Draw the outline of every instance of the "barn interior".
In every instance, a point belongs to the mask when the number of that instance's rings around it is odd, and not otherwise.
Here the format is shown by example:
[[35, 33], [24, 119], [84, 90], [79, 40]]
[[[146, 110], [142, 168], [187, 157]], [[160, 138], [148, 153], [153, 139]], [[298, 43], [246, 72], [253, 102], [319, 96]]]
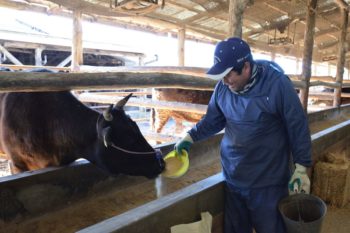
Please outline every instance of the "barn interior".
[[[348, 25], [349, 1], [341, 0], [286, 0], [256, 1], [242, 0], [218, 0], [214, 1], [186, 0], [177, 1], [167, 0], [64, 1], [28, 0], [23, 1], [0, 0], [0, 6], [18, 10], [39, 12], [73, 18], [74, 30], [71, 44], [28, 43], [0, 37], [0, 50], [8, 59], [0, 65], [18, 70], [36, 67], [44, 67], [61, 71], [52, 76], [39, 73], [32, 81], [20, 74], [1, 74], [4, 78], [0, 86], [0, 92], [23, 91], [50, 91], [74, 89], [79, 100], [99, 110], [115, 102], [128, 92], [133, 91], [135, 96], [128, 102], [128, 110], [141, 127], [147, 128], [142, 134], [165, 153], [170, 151], [181, 134], [173, 133], [174, 125], [169, 125], [165, 132], [158, 133], [148, 129], [151, 108], [184, 111], [201, 114], [206, 112], [206, 105], [159, 101], [151, 99], [154, 88], [179, 88], [187, 90], [212, 90], [216, 83], [203, 79], [206, 69], [185, 66], [184, 43], [190, 40], [214, 44], [232, 35], [242, 37], [251, 45], [253, 50], [267, 54], [278, 63], [278, 56], [293, 57], [301, 66], [296, 67], [296, 73], [290, 75], [302, 103], [308, 114], [313, 143], [313, 154], [314, 164], [312, 193], [326, 200], [329, 208], [321, 233], [332, 232], [346, 233], [350, 227], [347, 219], [350, 215], [349, 123], [350, 113], [349, 102], [350, 96], [347, 92], [350, 88], [349, 74]], [[191, 166], [186, 176], [174, 180], [161, 177], [151, 180], [126, 176], [107, 177], [86, 161], [77, 161], [68, 167], [48, 168], [0, 178], [0, 227], [7, 232], [167, 232], [173, 225], [198, 221], [202, 211], [209, 211], [214, 217], [212, 232], [222, 232], [223, 190], [223, 179], [220, 175], [219, 145], [222, 133], [196, 145], [191, 153]], [[97, 45], [81, 48], [81, 23], [85, 20], [178, 38], [178, 67], [145, 67], [144, 53], [136, 51], [124, 51], [118, 48], [100, 49]], [[336, 67], [336, 75], [318, 76], [312, 67], [320, 63]], [[323, 104], [316, 109], [307, 104], [312, 100]], [[88, 71], [93, 73], [86, 73], [77, 83], [74, 75]], [[14, 85], [5, 78], [15, 78], [20, 81]], [[180, 216], [176, 213], [184, 208], [188, 211]], [[318, 92], [320, 86], [326, 88], [329, 92]], [[49, 81], [41, 85], [41, 78], [45, 78]], [[0, 163], [7, 170], [9, 165]], [[119, 76], [127, 77], [120, 81]], [[170, 77], [174, 82], [168, 83]]]

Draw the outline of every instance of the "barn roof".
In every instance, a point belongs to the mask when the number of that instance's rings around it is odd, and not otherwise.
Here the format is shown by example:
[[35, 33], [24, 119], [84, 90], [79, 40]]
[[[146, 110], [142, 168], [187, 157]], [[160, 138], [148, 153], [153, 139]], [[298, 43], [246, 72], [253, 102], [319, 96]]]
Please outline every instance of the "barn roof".
[[[186, 28], [186, 38], [214, 43], [227, 37], [228, 32], [229, 0], [217, 0], [213, 1], [193, 0], [92, 0], [0, 0], [0, 5], [11, 8], [43, 12], [49, 14], [54, 14], [68, 16], [72, 16], [72, 10], [82, 11], [84, 19], [104, 23], [162, 34], [172, 34], [176, 37], [179, 29]], [[272, 0], [268, 1], [258, 0], [244, 0], [251, 2], [244, 12], [242, 33], [244, 38], [257, 50], [274, 52], [289, 56], [302, 57], [304, 42], [307, 8], [307, 0]], [[318, 61], [329, 61], [335, 63], [338, 55], [337, 48], [342, 25], [341, 9], [346, 7], [350, 0], [318, 0], [314, 43], [313, 60]], [[350, 60], [350, 53], [346, 53], [346, 60]], [[346, 41], [350, 40], [349, 35]]]

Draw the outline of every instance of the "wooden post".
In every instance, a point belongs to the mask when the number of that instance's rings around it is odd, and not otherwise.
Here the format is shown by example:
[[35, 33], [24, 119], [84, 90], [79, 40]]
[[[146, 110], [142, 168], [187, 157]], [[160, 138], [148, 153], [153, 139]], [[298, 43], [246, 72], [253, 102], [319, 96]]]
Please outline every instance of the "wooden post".
[[341, 34], [338, 47], [338, 54], [337, 67], [336, 78], [336, 82], [340, 84], [340, 87], [334, 89], [334, 94], [333, 105], [334, 107], [342, 105], [341, 104], [341, 95], [343, 78], [345, 61], [345, 55], [347, 50], [347, 46], [344, 45], [347, 43], [346, 38], [348, 22], [348, 16], [349, 12], [347, 8], [341, 8], [342, 18], [343, 20]]
[[271, 60], [274, 61], [275, 61], [276, 55], [276, 54], [273, 50], [271, 53]]
[[228, 37], [238, 37], [242, 38], [243, 13], [248, 3], [253, 2], [252, 0], [230, 0], [229, 3], [229, 22]]
[[296, 57], [296, 70], [295, 74], [299, 74], [299, 71], [300, 59], [299, 57]]
[[296, 46], [296, 51], [295, 55], [296, 61], [296, 70], [295, 74], [301, 74], [301, 68], [300, 66], [302, 61], [301, 58], [302, 56], [301, 51], [301, 47], [298, 43]]
[[145, 62], [144, 60], [144, 56], [139, 56], [138, 58], [139, 62], [139, 66], [144, 66]]
[[306, 30], [304, 40], [304, 46], [303, 57], [302, 70], [301, 79], [305, 82], [306, 86], [305, 88], [300, 89], [300, 96], [301, 102], [306, 113], [307, 111], [309, 87], [311, 73], [312, 59], [314, 39], [314, 31], [316, 18], [316, 14], [317, 0], [309, 0], [308, 3]]
[[178, 66], [184, 66], [185, 64], [185, 57], [184, 52], [185, 48], [185, 28], [180, 28], [178, 31]]
[[313, 72], [312, 70], [313, 75], [317, 76], [317, 69], [318, 63], [317, 62], [313, 62], [312, 65]]
[[81, 11], [75, 10], [74, 9], [73, 16], [73, 29], [72, 48], [72, 56], [71, 69], [74, 73], [74, 71], [79, 71], [80, 69], [80, 65], [84, 64], [83, 63], [83, 57], [82, 38], [82, 15]]
[[40, 47], [39, 47], [35, 49], [35, 65], [37, 66], [41, 66], [43, 65], [42, 60], [42, 53], [43, 49]]

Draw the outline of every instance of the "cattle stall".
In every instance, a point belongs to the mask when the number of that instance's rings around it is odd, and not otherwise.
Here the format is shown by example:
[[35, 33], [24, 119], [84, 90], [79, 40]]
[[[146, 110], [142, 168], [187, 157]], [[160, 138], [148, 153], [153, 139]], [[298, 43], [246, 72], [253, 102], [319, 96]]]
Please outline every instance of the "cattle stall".
[[[186, 175], [177, 179], [169, 179], [161, 177], [150, 179], [120, 175], [116, 177], [107, 176], [86, 161], [77, 161], [66, 167], [44, 169], [0, 178], [0, 229], [5, 232], [72, 232], [80, 230], [86, 232], [168, 232], [171, 225], [198, 220], [200, 212], [209, 211], [214, 217], [214, 224], [220, 225], [222, 188], [222, 179], [220, 175], [221, 167], [219, 159], [219, 142], [223, 134], [219, 134], [206, 140], [193, 144], [190, 155], [190, 168]], [[312, 132], [313, 146], [313, 155], [315, 160], [329, 148], [340, 147], [349, 147], [345, 142], [349, 140], [350, 120], [350, 105], [339, 108], [334, 108], [309, 114], [310, 127]], [[159, 145], [164, 154], [172, 150], [174, 143]]]
[[[212, 229], [212, 233], [219, 233], [223, 232], [224, 188], [224, 179], [221, 173], [218, 173], [159, 199], [150, 202], [119, 215], [79, 231], [77, 233], [98, 233], [103, 232], [126, 233], [159, 233], [170, 232], [170, 227], [180, 224], [185, 224], [195, 222], [200, 220], [200, 213], [204, 212], [208, 212], [213, 216]], [[316, 162], [318, 157], [325, 153], [336, 150], [333, 145], [339, 147], [346, 147], [347, 155], [350, 156], [350, 145], [346, 142], [350, 140], [350, 120], [341, 123], [319, 132], [312, 135], [313, 151], [313, 158]], [[326, 230], [321, 232], [328, 232], [330, 226], [323, 226]], [[347, 200], [350, 201], [349, 195]]]

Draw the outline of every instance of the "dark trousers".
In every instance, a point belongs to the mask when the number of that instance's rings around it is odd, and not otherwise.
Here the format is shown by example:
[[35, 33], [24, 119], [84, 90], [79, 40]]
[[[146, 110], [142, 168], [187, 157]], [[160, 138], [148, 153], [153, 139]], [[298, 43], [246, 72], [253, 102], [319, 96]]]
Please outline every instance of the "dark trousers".
[[278, 210], [278, 204], [280, 200], [288, 195], [287, 184], [282, 186], [275, 186], [252, 189], [239, 189], [226, 186], [225, 189], [225, 206], [224, 229], [224, 233], [252, 233], [254, 228], [256, 233], [286, 233], [286, 232], [282, 217]]

